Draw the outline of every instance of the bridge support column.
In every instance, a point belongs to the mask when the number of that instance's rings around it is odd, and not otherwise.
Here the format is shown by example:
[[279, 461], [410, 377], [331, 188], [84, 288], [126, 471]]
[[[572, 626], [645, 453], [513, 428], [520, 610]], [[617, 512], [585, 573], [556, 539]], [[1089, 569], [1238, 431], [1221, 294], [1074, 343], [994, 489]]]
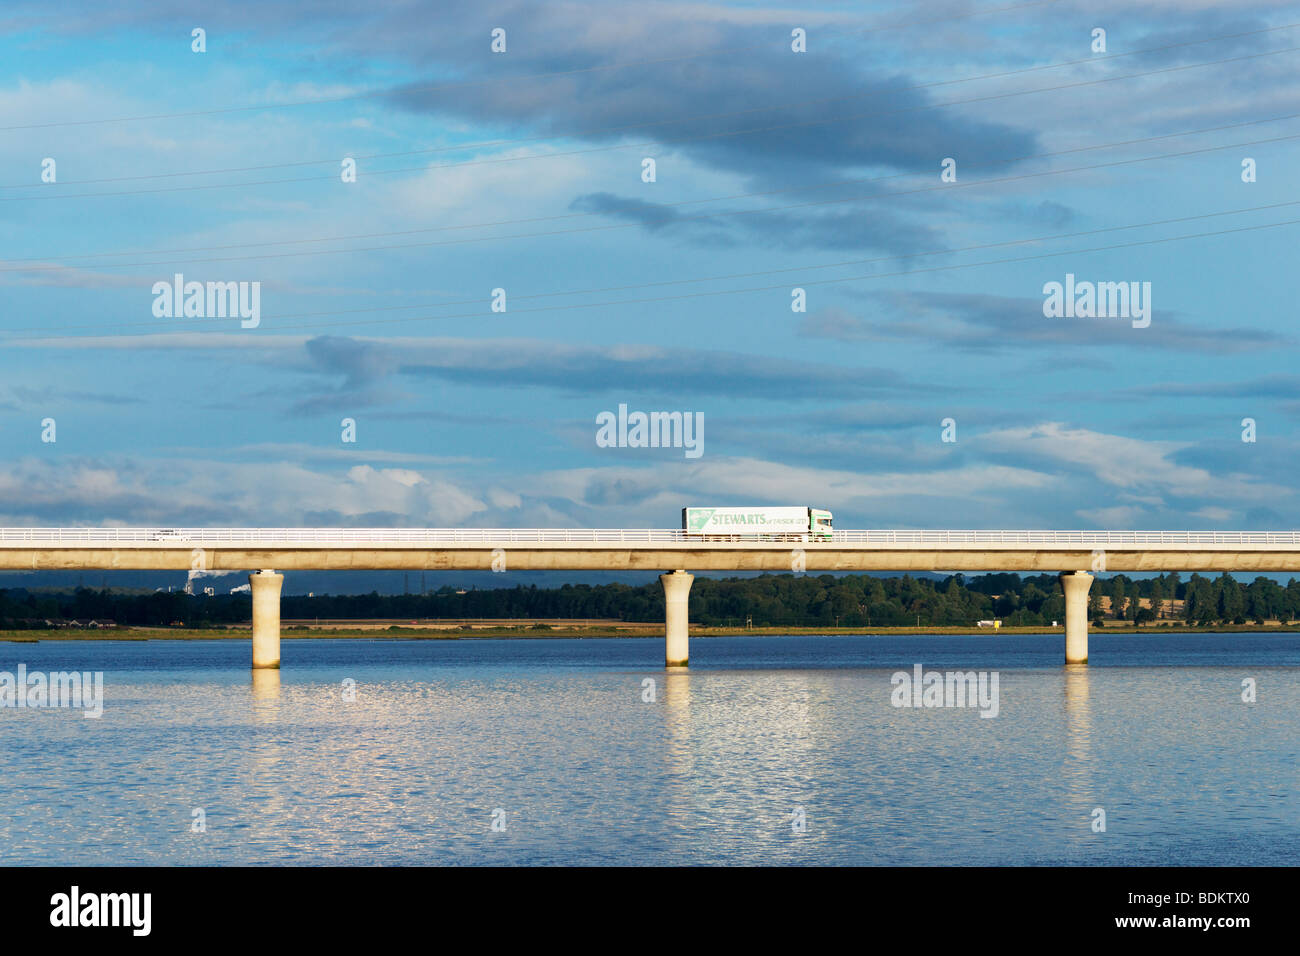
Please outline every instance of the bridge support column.
[[688, 665], [689, 651], [688, 620], [688, 601], [690, 588], [695, 577], [681, 569], [670, 574], [663, 574], [659, 576], [665, 592], [666, 616], [666, 667], [684, 667]]
[[280, 598], [284, 576], [271, 570], [264, 570], [249, 575], [252, 598], [252, 668], [280, 668]]
[[1088, 659], [1088, 595], [1093, 576], [1084, 572], [1067, 572], [1060, 575], [1065, 599], [1065, 660], [1067, 664], [1086, 663]]

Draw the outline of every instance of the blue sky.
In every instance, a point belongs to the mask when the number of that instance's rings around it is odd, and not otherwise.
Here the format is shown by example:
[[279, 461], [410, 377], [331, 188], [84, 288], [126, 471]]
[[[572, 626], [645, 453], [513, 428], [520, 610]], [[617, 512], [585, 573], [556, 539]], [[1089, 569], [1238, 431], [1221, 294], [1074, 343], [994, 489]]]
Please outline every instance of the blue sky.
[[[0, 524], [675, 527], [684, 504], [805, 504], [833, 509], [838, 527], [1282, 529], [1296, 527], [1295, 223], [1294, 189], [1300, 157], [1300, 6], [1293, 4], [1103, 3], [762, 4], [624, 3], [263, 3], [41, 4], [9, 1], [0, 20]], [[155, 318], [151, 288], [179, 271], [189, 280], [261, 282], [261, 325], [244, 330], [237, 319]], [[1152, 322], [1043, 316], [1044, 283], [1078, 280], [1151, 283]], [[702, 413], [705, 450], [598, 447], [596, 416], [619, 408]], [[356, 157], [357, 182], [340, 181], [342, 158]], [[807, 30], [807, 53], [790, 51], [792, 28]], [[807, 290], [807, 312], [791, 312], [791, 288]], [[207, 52], [191, 52], [192, 28], [206, 29]], [[44, 158], [57, 161], [57, 182], [40, 182]], [[506, 289], [507, 312], [489, 310], [494, 288]], [[957, 161], [956, 183], [939, 178], [945, 157]], [[343, 418], [356, 420], [356, 443], [341, 441]], [[496, 27], [506, 30], [506, 53], [489, 49]], [[1256, 442], [1242, 442], [1242, 419], [1255, 419]], [[1095, 27], [1106, 29], [1106, 54], [1092, 51]], [[1256, 160], [1257, 181], [1242, 182], [1244, 158]], [[56, 442], [41, 441], [45, 418], [56, 420]], [[941, 441], [945, 418], [956, 420], [956, 442]], [[642, 181], [644, 158], [656, 160], [656, 182]]]

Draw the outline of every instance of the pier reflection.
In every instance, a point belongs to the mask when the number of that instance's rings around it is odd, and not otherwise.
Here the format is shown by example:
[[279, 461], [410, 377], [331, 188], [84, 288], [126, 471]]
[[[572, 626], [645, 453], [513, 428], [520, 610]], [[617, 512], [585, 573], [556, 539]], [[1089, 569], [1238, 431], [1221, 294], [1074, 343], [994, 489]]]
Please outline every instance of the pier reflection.
[[663, 683], [663, 700], [669, 769], [674, 776], [689, 774], [694, 767], [691, 743], [692, 730], [691, 719], [692, 693], [691, 683], [692, 675], [686, 670], [675, 670], [664, 675]]
[[1066, 665], [1063, 676], [1063, 688], [1065, 707], [1063, 778], [1070, 795], [1070, 805], [1086, 816], [1098, 804], [1100, 795], [1096, 793], [1093, 761], [1092, 708], [1089, 669], [1086, 664]]
[[[279, 702], [281, 688], [281, 678], [279, 669], [253, 669], [251, 682], [252, 698], [255, 703], [270, 702]], [[255, 707], [254, 714], [261, 708]]]

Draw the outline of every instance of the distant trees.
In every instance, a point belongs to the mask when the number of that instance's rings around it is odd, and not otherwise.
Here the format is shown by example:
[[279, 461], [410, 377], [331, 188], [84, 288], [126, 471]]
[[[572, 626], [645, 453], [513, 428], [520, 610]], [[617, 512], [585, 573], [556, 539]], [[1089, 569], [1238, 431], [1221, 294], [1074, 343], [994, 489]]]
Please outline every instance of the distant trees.
[[1244, 624], [1246, 620], [1244, 616], [1246, 604], [1244, 595], [1240, 586], [1230, 575], [1224, 572], [1215, 583], [1216, 601], [1219, 621]]
[[[980, 619], [1000, 618], [1008, 625], [1044, 625], [1064, 620], [1064, 599], [1057, 576], [996, 573], [968, 578], [958, 574], [941, 579], [855, 575], [765, 575], [749, 578], [696, 578], [690, 597], [691, 621], [703, 625], [737, 625], [750, 618], [755, 626], [924, 626], [968, 625]], [[659, 583], [640, 585], [574, 585], [543, 589], [534, 586], [464, 591], [446, 588], [428, 594], [284, 596], [282, 617], [347, 619], [530, 618], [612, 619], [636, 622], [662, 622], [665, 604]], [[1101, 619], [1103, 599], [1109, 599], [1112, 618], [1143, 623], [1179, 615], [1190, 624], [1300, 620], [1300, 582], [1293, 579], [1284, 586], [1261, 575], [1245, 586], [1225, 573], [1211, 580], [1194, 573], [1184, 585], [1176, 573], [1140, 580], [1121, 575], [1094, 580], [1089, 596], [1089, 620]], [[70, 592], [30, 592], [22, 589], [0, 590], [0, 629], [44, 626], [45, 619], [112, 619], [120, 625], [158, 626], [179, 620], [192, 627], [247, 622], [252, 614], [249, 595], [190, 596], [180, 592], [124, 593], [79, 588]]]
[[1163, 605], [1165, 597], [1164, 583], [1162, 579], [1158, 578], [1151, 581], [1149, 590], [1150, 594], [1150, 606], [1152, 613], [1152, 619], [1159, 619], [1162, 615]]
[[1122, 575], [1118, 575], [1111, 581], [1111, 608], [1112, 616], [1119, 621], [1123, 619], [1127, 599], [1126, 594], [1125, 579]]
[[1244, 590], [1245, 616], [1256, 622], [1272, 619], [1289, 620], [1296, 608], [1287, 591], [1270, 578], [1258, 577]]
[[1189, 623], [1209, 623], [1214, 620], [1218, 609], [1218, 604], [1210, 582], [1194, 572], [1187, 585], [1184, 600], [1184, 618]]

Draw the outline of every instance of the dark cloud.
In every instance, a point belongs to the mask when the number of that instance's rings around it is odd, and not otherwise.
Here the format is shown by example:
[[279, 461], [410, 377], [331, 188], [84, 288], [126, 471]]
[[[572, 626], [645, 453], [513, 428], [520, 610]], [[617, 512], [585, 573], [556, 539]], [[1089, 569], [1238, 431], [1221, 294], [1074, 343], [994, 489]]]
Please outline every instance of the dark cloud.
[[569, 206], [574, 211], [599, 215], [637, 224], [649, 232], [675, 235], [706, 245], [729, 246], [735, 244], [735, 223], [727, 221], [729, 217], [706, 217], [698, 213], [682, 213], [672, 206], [619, 196], [606, 192], [598, 192], [578, 196]]
[[1300, 396], [1300, 376], [1273, 374], [1246, 381], [1230, 382], [1199, 381], [1158, 383], [1124, 390], [1124, 394], [1149, 397], [1204, 398], [1232, 398], [1295, 399]]
[[[451, 66], [482, 82], [450, 89], [430, 89], [431, 83], [412, 83], [391, 93], [390, 101], [414, 112], [465, 119], [487, 126], [598, 143], [652, 141], [694, 161], [769, 183], [800, 185], [870, 167], [937, 173], [941, 158], [957, 154], [973, 164], [1036, 152], [1037, 135], [1007, 122], [981, 121], [935, 105], [945, 100], [915, 88], [929, 79], [870, 70], [861, 58], [822, 47], [815, 55], [790, 53], [788, 26], [735, 22], [714, 26], [705, 7], [639, 7], [636, 23], [610, 23], [605, 7], [575, 6], [512, 10], [510, 35], [532, 71], [566, 71], [566, 75], [510, 82], [499, 72], [505, 61], [476, 50], [455, 52]], [[632, 69], [603, 69], [627, 61], [631, 50], [694, 56]]]
[[429, 339], [419, 345], [390, 345], [340, 337], [319, 337], [308, 342], [307, 351], [317, 371], [343, 375], [345, 387], [364, 391], [396, 374], [439, 379], [463, 385], [501, 388], [544, 387], [570, 394], [636, 393], [677, 397], [696, 395], [774, 399], [860, 399], [900, 393], [933, 394], [937, 386], [912, 383], [896, 370], [818, 363], [731, 352], [624, 345], [604, 346], [572, 345], [531, 340]]
[[941, 234], [874, 205], [827, 212], [813, 209], [793, 211], [746, 210], [737, 216], [702, 213], [695, 206], [685, 213], [675, 207], [601, 192], [579, 196], [571, 205], [572, 209], [637, 223], [648, 231], [686, 239], [706, 245], [757, 245], [772, 248], [803, 249], [878, 250], [896, 252], [915, 252], [941, 245]]
[[[1196, 327], [1160, 306], [1159, 289], [1153, 289], [1154, 308], [1149, 328], [1133, 328], [1129, 319], [1091, 318], [1048, 318], [1043, 315], [1043, 297], [1021, 298], [981, 294], [892, 291], [863, 294], [872, 303], [872, 319], [835, 307], [807, 314], [799, 330], [806, 336], [846, 342], [913, 340], [975, 352], [1051, 346], [1107, 346], [1216, 354], [1251, 352], [1287, 346], [1289, 338], [1266, 330], [1242, 328], [1218, 329]], [[1062, 272], [1043, 281], [1061, 281]]]
[[1028, 202], [1010, 202], [1000, 204], [997, 211], [1002, 221], [1015, 220], [1041, 227], [1059, 229], [1075, 223], [1079, 218], [1077, 212], [1072, 208], [1051, 200], [1043, 200], [1036, 203]]
[[115, 405], [141, 404], [143, 400], [137, 396], [63, 389], [56, 386], [49, 386], [38, 388], [23, 386], [14, 386], [11, 390], [14, 396], [22, 402], [29, 405], [44, 404], [63, 401]]

